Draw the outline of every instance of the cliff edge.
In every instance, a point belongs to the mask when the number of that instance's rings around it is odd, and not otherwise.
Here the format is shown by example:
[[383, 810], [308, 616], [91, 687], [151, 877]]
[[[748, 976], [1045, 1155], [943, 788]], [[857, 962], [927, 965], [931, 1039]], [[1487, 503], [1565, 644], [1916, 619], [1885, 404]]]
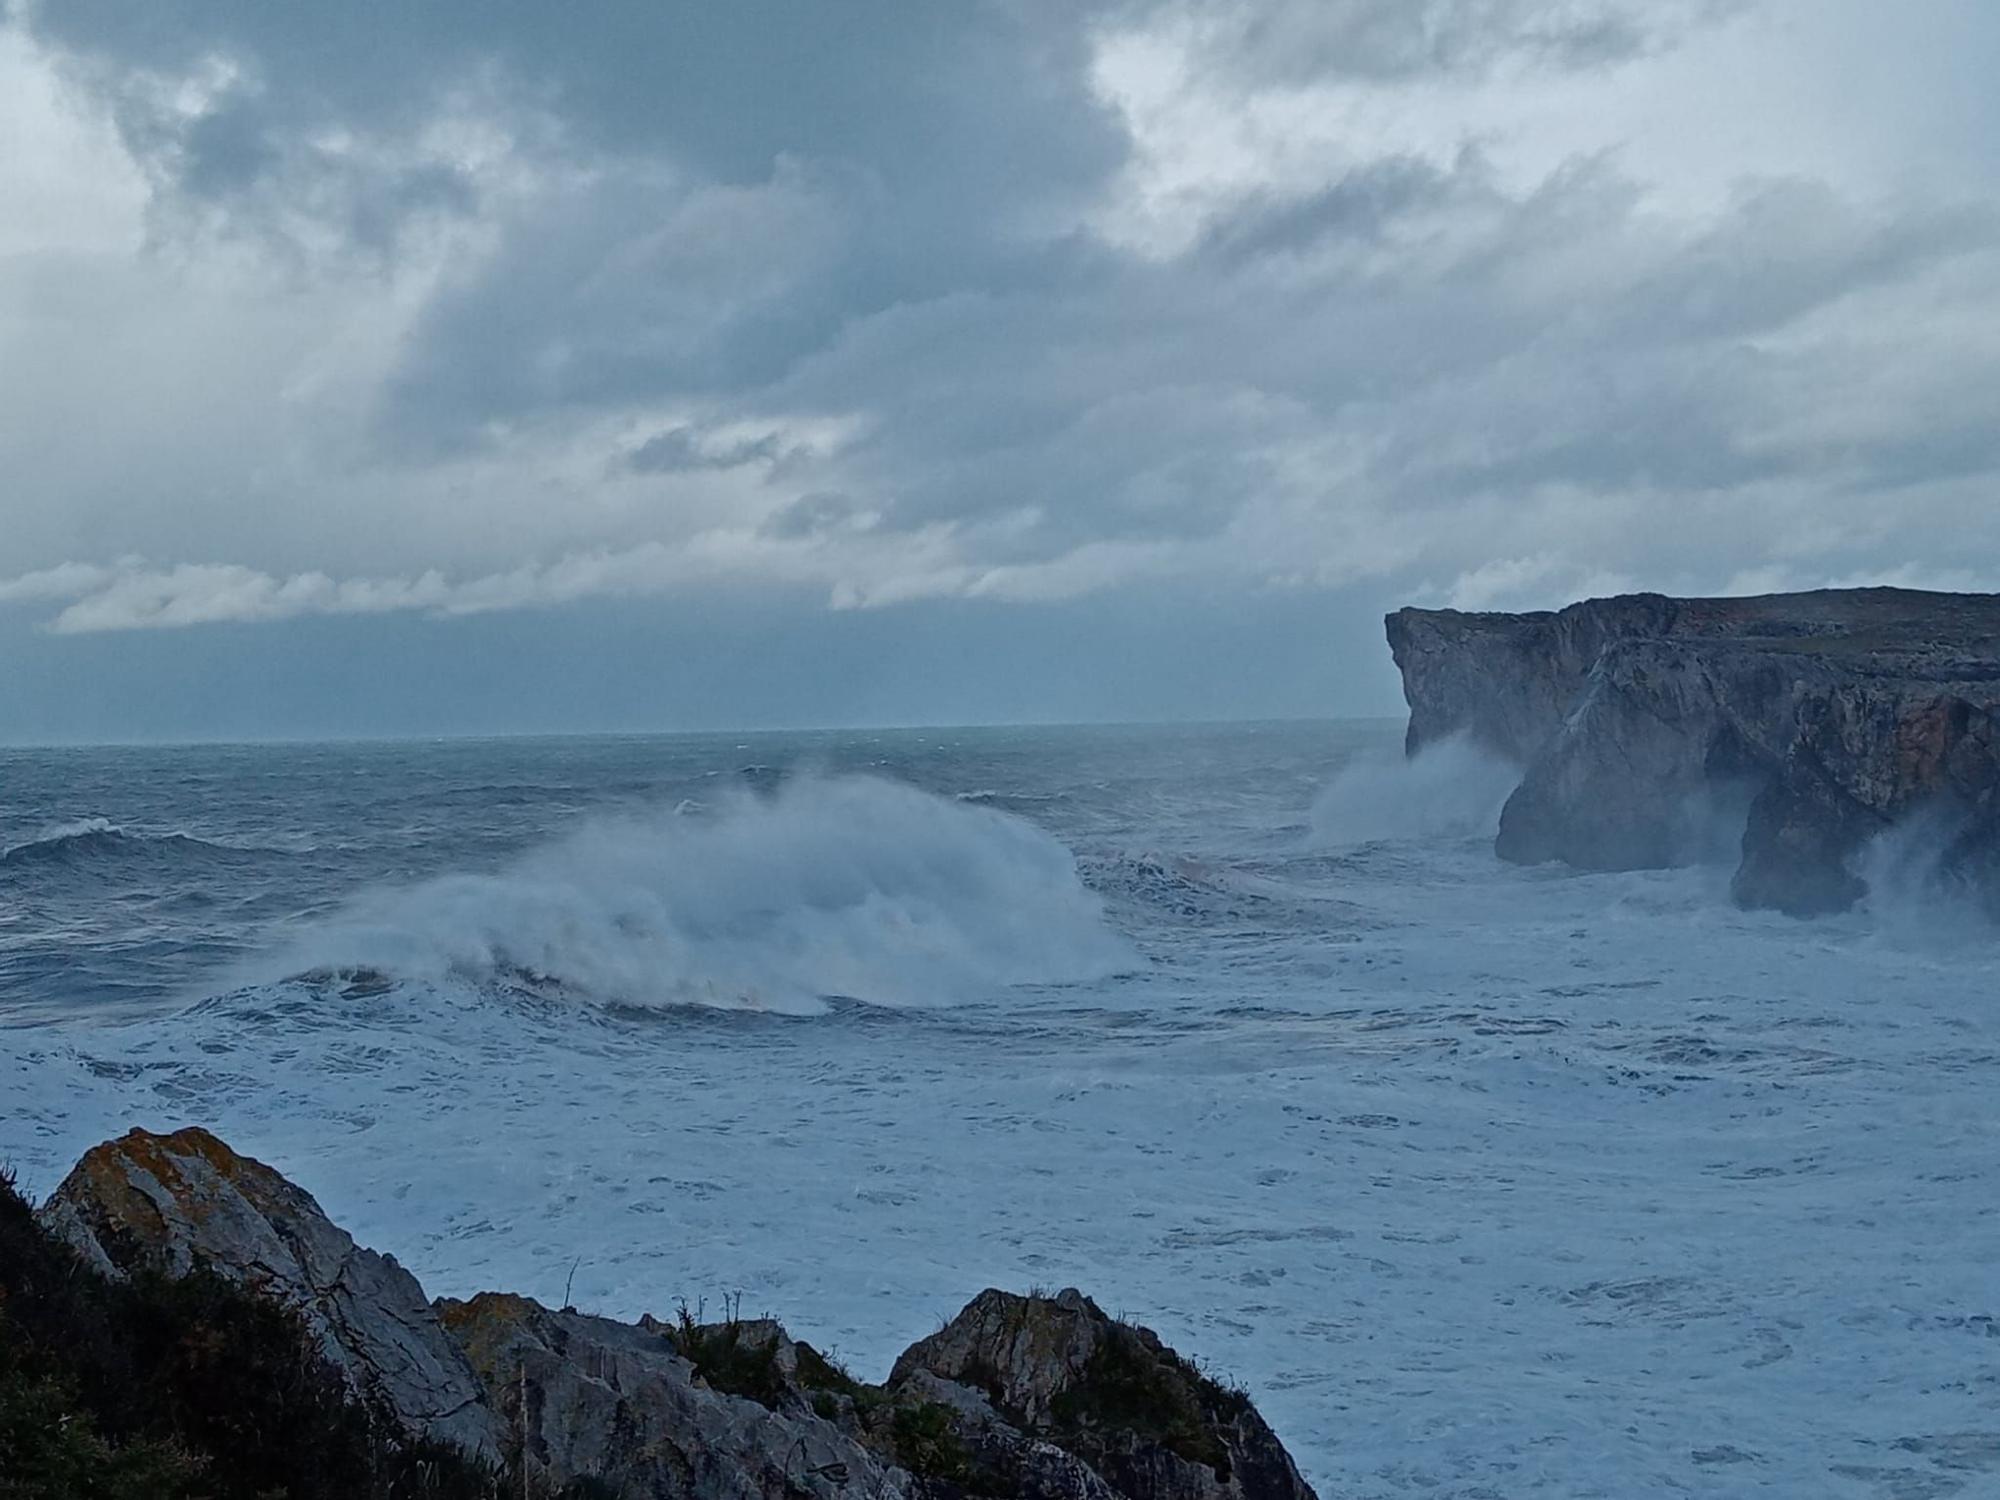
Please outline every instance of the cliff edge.
[[1598, 870], [1665, 867], [1697, 858], [1718, 800], [1746, 811], [1734, 891], [1741, 904], [1807, 915], [1846, 909], [1866, 891], [1856, 860], [1872, 837], [1919, 813], [1936, 817], [1939, 871], [1975, 882], [1992, 898], [2000, 865], [2000, 597], [1879, 588], [1718, 599], [1634, 595], [1579, 603], [1559, 611], [1516, 614], [1404, 609], [1387, 616], [1387, 632], [1410, 708], [1408, 751], [1460, 733], [1522, 768], [1522, 781], [1504, 808], [1495, 849], [1515, 863], [1558, 861]]

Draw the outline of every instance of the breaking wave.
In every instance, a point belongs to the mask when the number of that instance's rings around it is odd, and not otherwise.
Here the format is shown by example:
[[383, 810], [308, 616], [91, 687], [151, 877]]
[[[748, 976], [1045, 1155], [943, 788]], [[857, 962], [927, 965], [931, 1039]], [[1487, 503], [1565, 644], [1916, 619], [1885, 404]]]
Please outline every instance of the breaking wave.
[[1321, 847], [1404, 840], [1466, 839], [1491, 836], [1497, 831], [1502, 808], [1520, 780], [1519, 769], [1475, 745], [1466, 736], [1454, 736], [1427, 746], [1408, 759], [1388, 751], [1362, 755], [1345, 767], [1321, 790], [1311, 809], [1312, 843]]
[[382, 975], [397, 980], [532, 988], [594, 1003], [648, 1008], [693, 1005], [813, 1012], [832, 996], [900, 1006], [966, 1000], [1014, 985], [1083, 982], [1130, 968], [1133, 954], [1104, 924], [1101, 901], [1083, 886], [1070, 850], [1032, 825], [1006, 814], [867, 778], [805, 778], [765, 795], [741, 791], [696, 814], [662, 812], [594, 821], [495, 874], [460, 874], [368, 894], [319, 925], [282, 959], [284, 974]]

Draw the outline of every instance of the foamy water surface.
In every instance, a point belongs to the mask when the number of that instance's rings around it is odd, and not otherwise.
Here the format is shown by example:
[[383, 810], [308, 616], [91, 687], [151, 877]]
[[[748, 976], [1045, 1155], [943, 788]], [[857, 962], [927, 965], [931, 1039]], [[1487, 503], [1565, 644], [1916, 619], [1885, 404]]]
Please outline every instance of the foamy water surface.
[[1816, 924], [1732, 910], [1725, 868], [1603, 877], [1501, 867], [1487, 848], [1506, 778], [1458, 749], [1405, 767], [1387, 724], [1183, 729], [967, 731], [0, 753], [0, 1156], [43, 1192], [90, 1143], [133, 1125], [205, 1124], [301, 1181], [361, 1240], [395, 1252], [436, 1295], [519, 1288], [617, 1317], [736, 1292], [872, 1375], [984, 1285], [1076, 1284], [1245, 1384], [1327, 1497], [2000, 1495], [2000, 1037], [1991, 933], [1890, 882], [1870, 910]]

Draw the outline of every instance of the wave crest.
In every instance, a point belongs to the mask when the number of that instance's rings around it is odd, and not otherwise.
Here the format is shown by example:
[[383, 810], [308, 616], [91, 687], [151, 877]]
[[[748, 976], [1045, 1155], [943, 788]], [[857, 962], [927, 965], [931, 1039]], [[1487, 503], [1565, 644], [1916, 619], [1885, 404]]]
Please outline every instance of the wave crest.
[[1082, 982], [1129, 968], [1131, 951], [1104, 925], [1101, 902], [1082, 885], [1071, 851], [1029, 822], [892, 783], [862, 778], [806, 778], [766, 795], [737, 793], [706, 814], [658, 813], [595, 821], [496, 874], [447, 876], [401, 890], [373, 892], [315, 929], [284, 958], [284, 973], [382, 973], [406, 980], [534, 989], [598, 1003], [643, 1007], [695, 1005], [811, 1012], [836, 995], [892, 1006], [964, 1000], [1018, 984]]
[[94, 859], [172, 858], [178, 856], [228, 856], [242, 852], [183, 833], [151, 834], [129, 830], [99, 816], [49, 827], [35, 837], [0, 851], [0, 869], [81, 864]]

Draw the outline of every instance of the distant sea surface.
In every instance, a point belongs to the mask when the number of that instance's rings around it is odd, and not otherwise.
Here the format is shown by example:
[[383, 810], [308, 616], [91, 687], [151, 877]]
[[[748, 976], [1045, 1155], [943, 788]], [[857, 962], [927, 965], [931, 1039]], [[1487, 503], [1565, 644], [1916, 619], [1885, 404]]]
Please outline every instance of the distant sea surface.
[[362, 1241], [396, 1253], [436, 1296], [498, 1287], [561, 1301], [622, 1318], [738, 1293], [871, 1376], [983, 1286], [1076, 1285], [1240, 1381], [1328, 1496], [1983, 1495], [2000, 1493], [2000, 968], [1989, 930], [1889, 886], [1853, 915], [1810, 924], [1731, 908], [1725, 867], [1603, 876], [1499, 865], [1489, 847], [1507, 772], [1458, 747], [1403, 763], [1396, 724], [1313, 723], [0, 751], [0, 1159], [45, 1193], [89, 1144], [130, 1127], [201, 1123], [294, 1177]]

